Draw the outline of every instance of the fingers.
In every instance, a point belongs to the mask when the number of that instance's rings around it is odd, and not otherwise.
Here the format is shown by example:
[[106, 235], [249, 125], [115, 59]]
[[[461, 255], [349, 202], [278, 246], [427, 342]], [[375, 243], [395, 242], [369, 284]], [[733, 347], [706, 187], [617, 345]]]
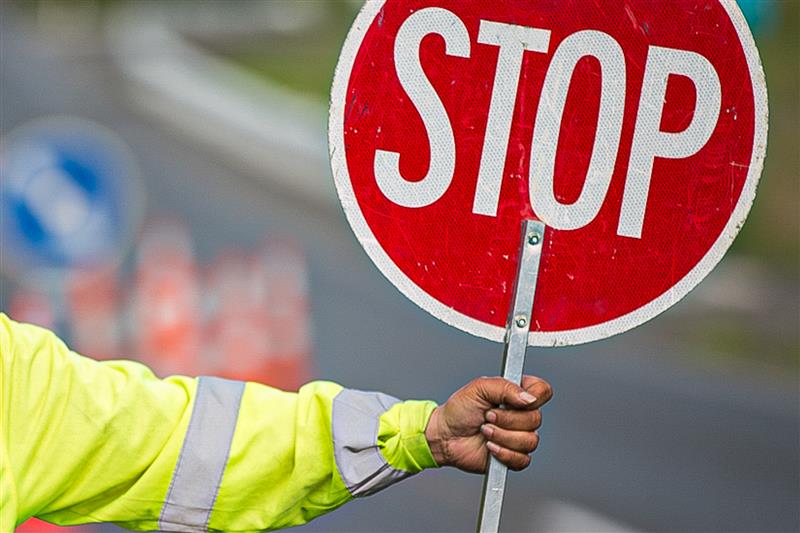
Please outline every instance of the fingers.
[[535, 376], [523, 376], [522, 387], [500, 377], [484, 377], [474, 381], [482, 398], [491, 404], [496, 405], [504, 404], [508, 407], [519, 409], [535, 409], [549, 401], [553, 394], [551, 386], [545, 381]]
[[497, 405], [504, 404], [509, 407], [519, 409], [525, 409], [529, 408], [537, 402], [537, 398], [518, 385], [500, 377], [483, 377], [474, 382], [480, 395], [485, 401], [491, 405]]
[[514, 431], [502, 429], [490, 424], [486, 424], [481, 427], [481, 432], [488, 441], [486, 445], [490, 453], [512, 470], [521, 470], [527, 467], [531, 461], [530, 454], [539, 446], [539, 435], [529, 431]]
[[491, 441], [487, 443], [487, 447], [490, 453], [510, 469], [516, 471], [522, 470], [530, 465], [531, 459], [529, 455], [504, 448]]
[[538, 429], [542, 423], [542, 415], [540, 410], [525, 411], [511, 410], [496, 408], [486, 412], [485, 417], [486, 421], [497, 426], [508, 430], [527, 431], [532, 431]]
[[480, 430], [486, 438], [492, 442], [510, 450], [527, 454], [531, 453], [538, 447], [539, 441], [539, 437], [535, 432], [505, 430], [489, 424], [485, 424]]
[[522, 381], [522, 388], [538, 400], [533, 405], [534, 409], [540, 407], [549, 401], [553, 396], [553, 390], [550, 384], [544, 380], [535, 376], [525, 375]]
[[504, 404], [504, 408], [490, 408], [485, 414], [486, 424], [481, 425], [481, 432], [487, 440], [486, 446], [489, 452], [510, 469], [517, 471], [526, 468], [531, 462], [530, 454], [539, 446], [539, 436], [534, 431], [540, 427], [542, 422], [540, 407], [549, 401], [553, 395], [552, 387], [545, 381], [535, 376], [524, 376], [521, 387], [501, 378], [483, 378], [481, 381], [483, 396], [487, 401], [495, 405]]

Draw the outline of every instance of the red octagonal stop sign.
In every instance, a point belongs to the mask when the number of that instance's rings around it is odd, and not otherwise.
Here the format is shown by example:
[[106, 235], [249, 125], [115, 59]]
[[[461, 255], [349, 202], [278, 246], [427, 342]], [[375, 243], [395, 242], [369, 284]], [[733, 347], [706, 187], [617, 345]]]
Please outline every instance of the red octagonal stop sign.
[[535, 217], [546, 225], [529, 341], [533, 345], [577, 344], [609, 336], [643, 323], [679, 300], [705, 276], [722, 257], [744, 221], [752, 203], [765, 154], [767, 125], [766, 87], [757, 51], [746, 23], [734, 0], [640, 0], [594, 3], [583, 0], [476, 1], [394, 0], [368, 2], [357, 18], [344, 45], [333, 86], [330, 116], [330, 150], [337, 190], [351, 226], [374, 263], [406, 296], [440, 319], [470, 333], [502, 342], [517, 266], [520, 220]]

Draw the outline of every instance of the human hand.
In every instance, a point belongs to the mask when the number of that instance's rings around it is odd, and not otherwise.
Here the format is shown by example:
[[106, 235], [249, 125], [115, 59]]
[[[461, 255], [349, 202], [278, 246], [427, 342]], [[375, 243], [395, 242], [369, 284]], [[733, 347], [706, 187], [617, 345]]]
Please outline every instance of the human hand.
[[487, 469], [489, 453], [513, 470], [522, 470], [530, 464], [530, 454], [538, 447], [539, 437], [536, 431], [541, 425], [540, 407], [552, 398], [553, 393], [550, 385], [542, 379], [532, 376], [524, 376], [521, 387], [500, 377], [482, 377], [472, 381], [454, 393], [445, 403], [434, 410], [428, 423], [425, 434], [434, 458], [440, 466], [453, 466], [469, 472], [482, 473]]

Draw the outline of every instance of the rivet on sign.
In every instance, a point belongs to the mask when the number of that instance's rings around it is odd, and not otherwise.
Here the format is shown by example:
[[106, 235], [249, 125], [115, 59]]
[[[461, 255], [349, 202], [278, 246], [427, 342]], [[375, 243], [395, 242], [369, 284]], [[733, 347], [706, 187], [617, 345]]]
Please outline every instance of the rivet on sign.
[[530, 232], [527, 236], [529, 244], [531, 245], [535, 245], [539, 244], [540, 240], [540, 236], [538, 233], [534, 232]]
[[527, 319], [524, 317], [517, 317], [516, 320], [516, 325], [521, 328], [525, 327], [527, 324]]

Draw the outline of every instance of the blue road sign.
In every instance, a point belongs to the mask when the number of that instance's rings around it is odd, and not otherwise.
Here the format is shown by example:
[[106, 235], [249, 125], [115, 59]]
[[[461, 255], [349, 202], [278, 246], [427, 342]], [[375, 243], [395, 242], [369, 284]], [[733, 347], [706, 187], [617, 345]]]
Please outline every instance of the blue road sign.
[[0, 144], [0, 235], [3, 251], [0, 265], [5, 272], [17, 276], [26, 276], [42, 270], [60, 272], [75, 267], [94, 266], [116, 262], [120, 259], [137, 227], [141, 213], [141, 191], [134, 163], [128, 149], [118, 137], [109, 130], [94, 123], [75, 118], [59, 117], [37, 120], [12, 131]]

